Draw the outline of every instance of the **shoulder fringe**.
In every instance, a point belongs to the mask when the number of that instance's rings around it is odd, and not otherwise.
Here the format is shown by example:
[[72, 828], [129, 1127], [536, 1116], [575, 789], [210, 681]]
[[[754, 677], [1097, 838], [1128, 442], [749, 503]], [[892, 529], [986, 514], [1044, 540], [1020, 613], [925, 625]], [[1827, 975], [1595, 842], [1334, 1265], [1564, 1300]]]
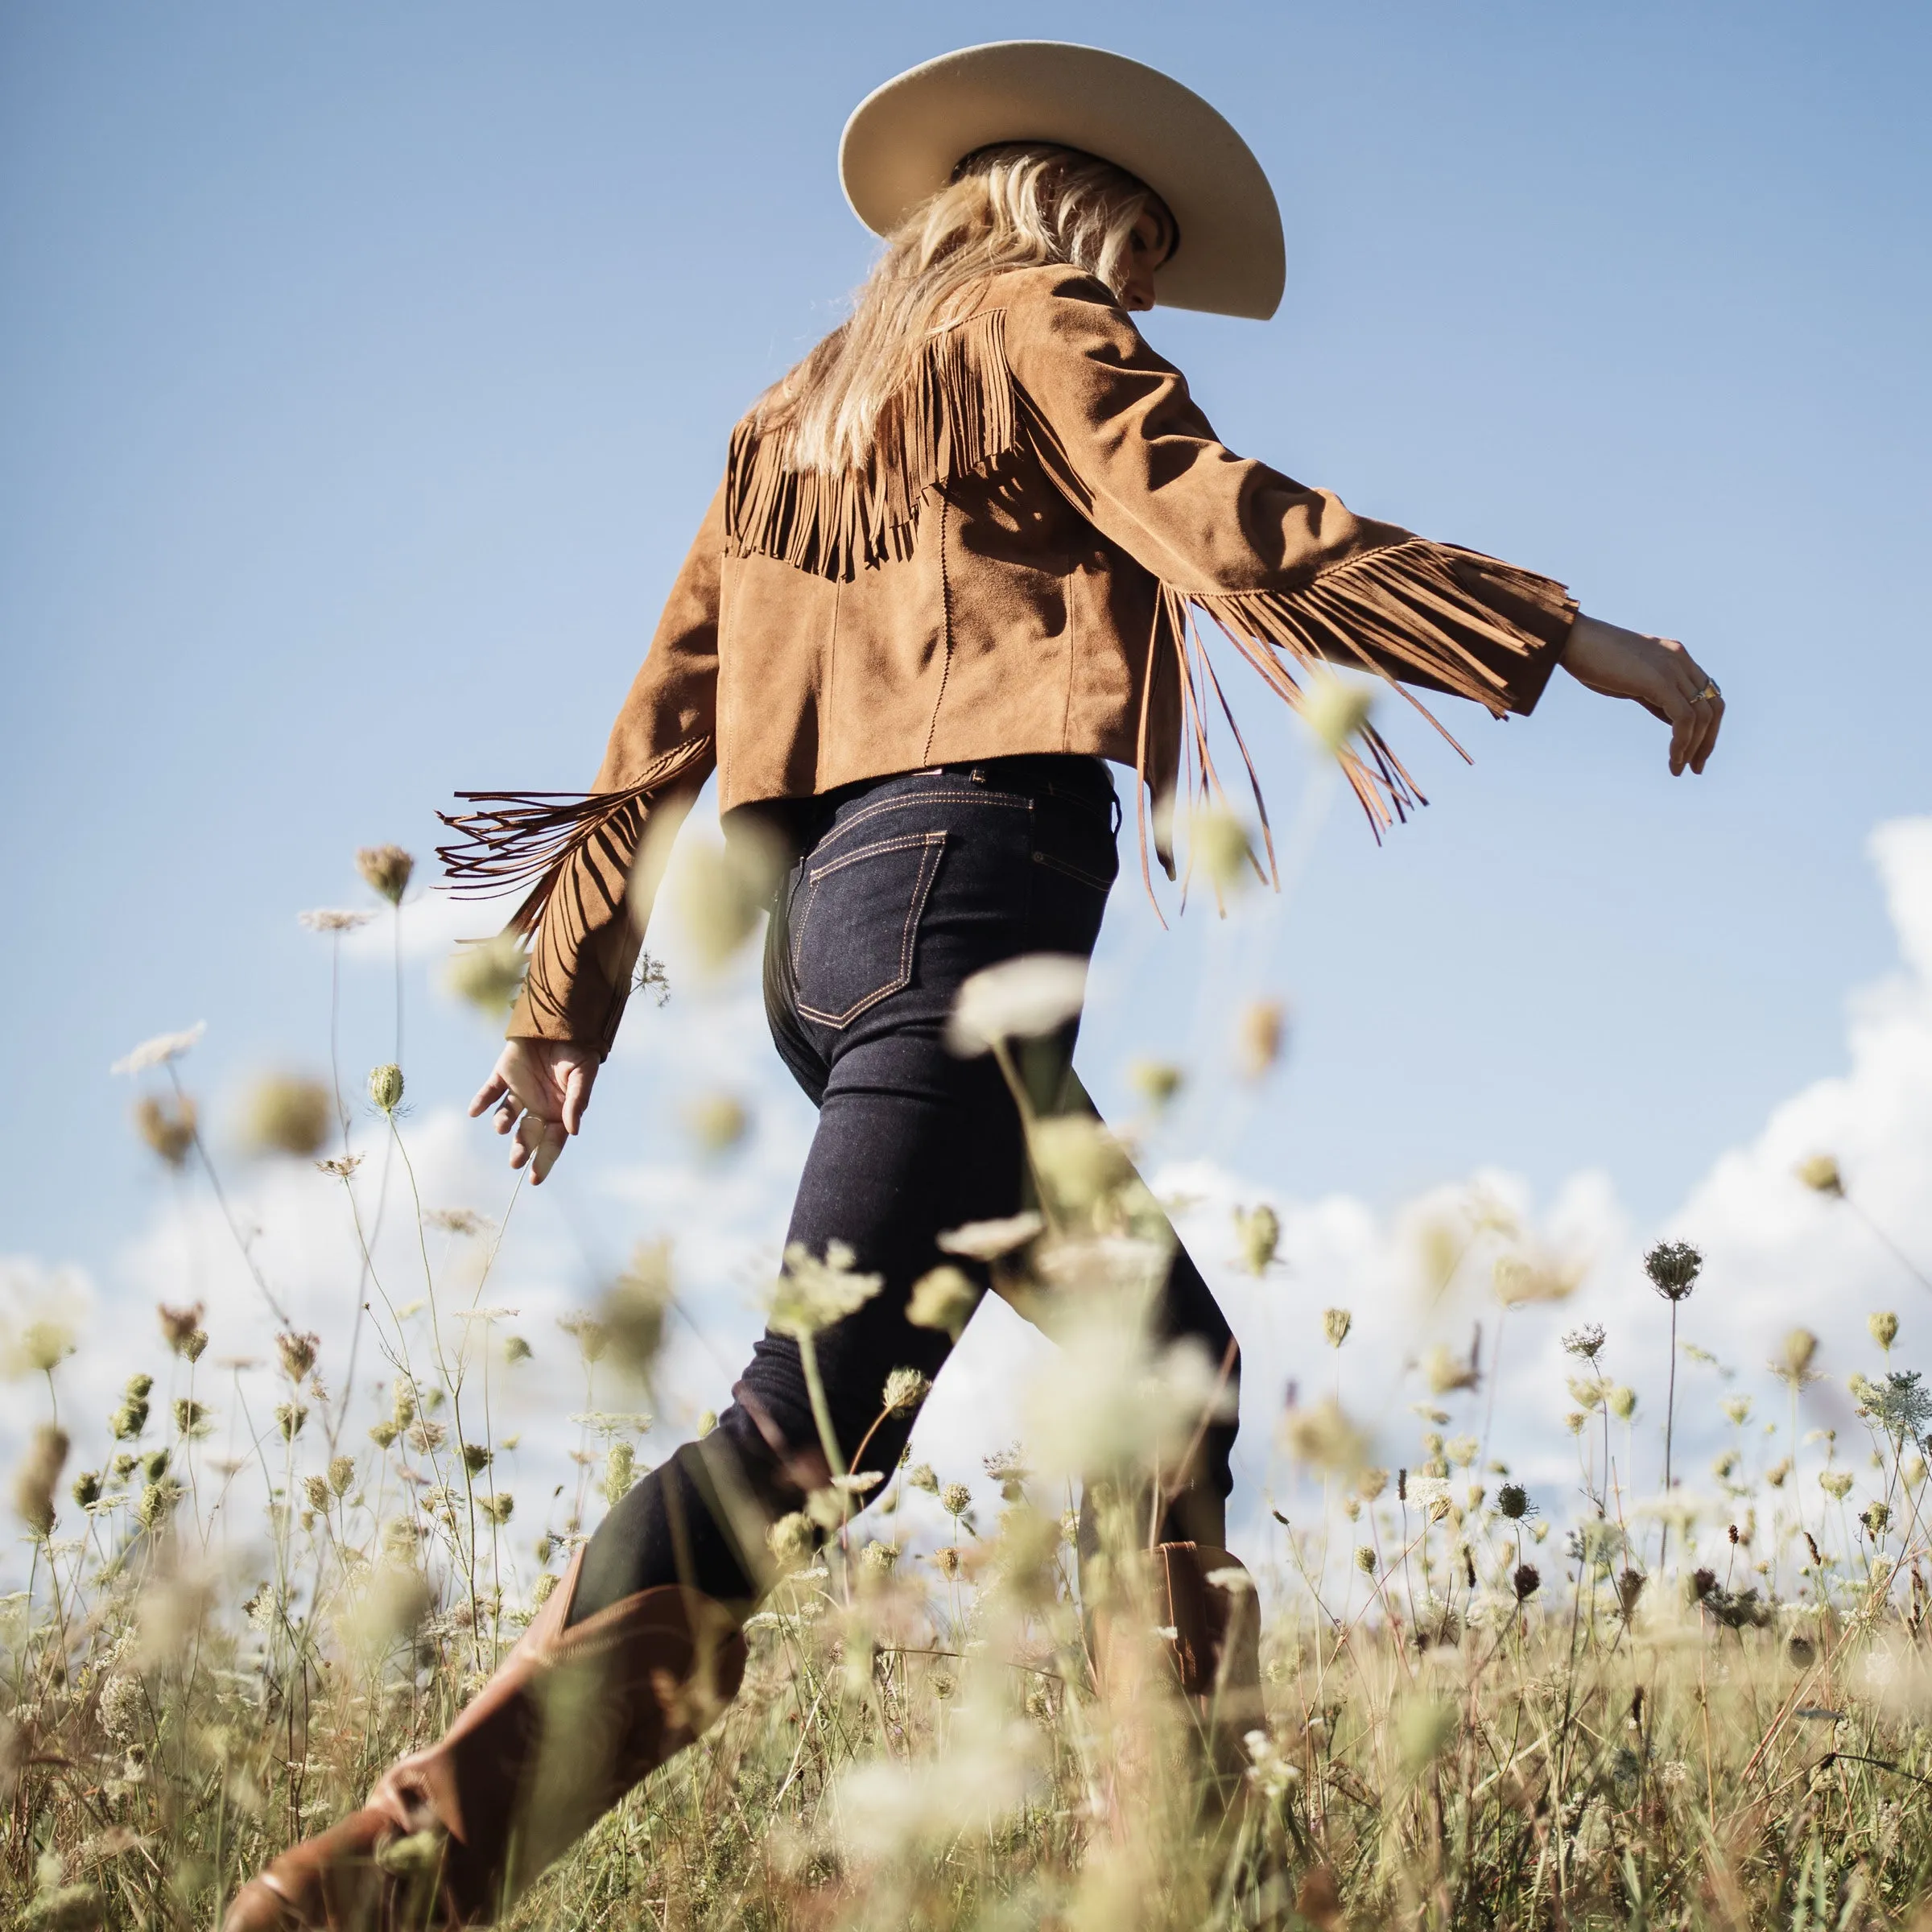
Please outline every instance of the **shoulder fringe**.
[[1005, 353], [1004, 312], [996, 308], [936, 332], [922, 349], [914, 376], [880, 417], [872, 459], [864, 471], [836, 474], [792, 468], [790, 431], [761, 433], [754, 415], [740, 422], [732, 437], [725, 484], [725, 538], [732, 555], [766, 555], [826, 578], [848, 580], [861, 568], [909, 557], [915, 547], [921, 502], [932, 490], [989, 469], [1022, 447], [1013, 382]]
[[552, 894], [575, 857], [594, 840], [607, 843], [626, 873], [642, 841], [643, 827], [653, 805], [695, 768], [708, 765], [712, 740], [707, 734], [679, 745], [653, 762], [636, 783], [617, 790], [590, 793], [464, 791], [458, 798], [483, 810], [437, 816], [462, 838], [436, 849], [452, 894], [466, 898], [492, 897], [527, 886], [530, 888], [503, 930], [525, 939], [538, 927]]

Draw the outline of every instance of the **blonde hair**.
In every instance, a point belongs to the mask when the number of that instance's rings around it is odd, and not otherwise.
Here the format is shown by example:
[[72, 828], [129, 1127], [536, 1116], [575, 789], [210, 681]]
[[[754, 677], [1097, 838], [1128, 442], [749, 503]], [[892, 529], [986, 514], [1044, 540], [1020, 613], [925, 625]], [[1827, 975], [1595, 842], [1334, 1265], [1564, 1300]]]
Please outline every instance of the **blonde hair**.
[[888, 238], [885, 251], [856, 297], [852, 314], [761, 399], [756, 418], [760, 434], [784, 430], [784, 468], [836, 474], [865, 469], [886, 419], [911, 378], [922, 348], [932, 334], [959, 318], [955, 304], [976, 284], [1002, 269], [1065, 263], [1094, 275], [1117, 292], [1125, 286], [1134, 227], [1150, 205], [1172, 221], [1153, 191], [1119, 167], [1078, 151], [1034, 142], [989, 147], [968, 157], [950, 183], [915, 209]]

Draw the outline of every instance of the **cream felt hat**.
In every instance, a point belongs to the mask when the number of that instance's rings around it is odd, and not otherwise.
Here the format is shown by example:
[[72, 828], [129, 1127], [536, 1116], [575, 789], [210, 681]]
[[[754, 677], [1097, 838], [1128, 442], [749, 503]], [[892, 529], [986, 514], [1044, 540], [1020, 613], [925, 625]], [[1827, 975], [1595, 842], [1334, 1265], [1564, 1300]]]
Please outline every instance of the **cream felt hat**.
[[1106, 51], [1061, 42], [1011, 40], [957, 50], [910, 69], [876, 89], [852, 113], [842, 134], [840, 162], [842, 182], [854, 212], [874, 232], [887, 234], [919, 203], [945, 185], [962, 158], [993, 143], [1032, 139], [1077, 148], [1123, 167], [1155, 191], [1174, 213], [1180, 245], [1154, 277], [1158, 300], [1167, 305], [1265, 320], [1278, 308], [1285, 283], [1285, 245], [1277, 200], [1257, 159], [1235, 129], [1205, 100], [1156, 69]]

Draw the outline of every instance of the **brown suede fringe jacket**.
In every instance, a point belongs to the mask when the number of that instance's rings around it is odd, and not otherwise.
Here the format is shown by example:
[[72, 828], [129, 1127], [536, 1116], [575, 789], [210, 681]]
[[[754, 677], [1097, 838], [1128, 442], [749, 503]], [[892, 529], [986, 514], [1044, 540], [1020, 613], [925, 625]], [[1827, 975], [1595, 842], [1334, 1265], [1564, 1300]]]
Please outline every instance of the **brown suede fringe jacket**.
[[[1220, 444], [1177, 370], [1150, 349], [1104, 284], [1071, 268], [1041, 266], [990, 277], [974, 308], [927, 343], [915, 378], [884, 416], [866, 471], [840, 477], [793, 469], [783, 429], [763, 434], [756, 411], [735, 429], [725, 474], [676, 581], [589, 794], [464, 793], [476, 811], [445, 819], [464, 837], [441, 852], [459, 893], [530, 887], [509, 930], [534, 939], [530, 972], [508, 1033], [609, 1049], [628, 994], [649, 904], [631, 879], [647, 823], [675, 825], [716, 767], [720, 813], [925, 766], [1021, 753], [1092, 753], [1136, 767], [1144, 875], [1150, 794], [1157, 851], [1173, 877], [1169, 821], [1174, 799], [1218, 794], [1207, 725], [1217, 708], [1247, 753], [1203, 641], [1203, 617], [1290, 704], [1304, 697], [1290, 671], [1323, 659], [1519, 714], [1532, 709], [1556, 664], [1577, 606], [1555, 582], [1377, 522]], [[1365, 724], [1341, 762], [1377, 832], [1420, 795], [1378, 732]]]

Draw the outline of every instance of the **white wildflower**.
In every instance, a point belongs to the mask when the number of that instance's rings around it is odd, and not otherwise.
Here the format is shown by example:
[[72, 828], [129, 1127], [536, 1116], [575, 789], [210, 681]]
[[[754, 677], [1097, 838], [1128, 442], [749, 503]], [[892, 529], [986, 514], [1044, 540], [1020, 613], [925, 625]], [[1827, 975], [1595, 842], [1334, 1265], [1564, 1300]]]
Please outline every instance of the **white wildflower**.
[[112, 1065], [111, 1074], [134, 1075], [178, 1059], [192, 1049], [205, 1034], [206, 1022], [199, 1022], [186, 1030], [156, 1035], [140, 1043], [130, 1053]]

